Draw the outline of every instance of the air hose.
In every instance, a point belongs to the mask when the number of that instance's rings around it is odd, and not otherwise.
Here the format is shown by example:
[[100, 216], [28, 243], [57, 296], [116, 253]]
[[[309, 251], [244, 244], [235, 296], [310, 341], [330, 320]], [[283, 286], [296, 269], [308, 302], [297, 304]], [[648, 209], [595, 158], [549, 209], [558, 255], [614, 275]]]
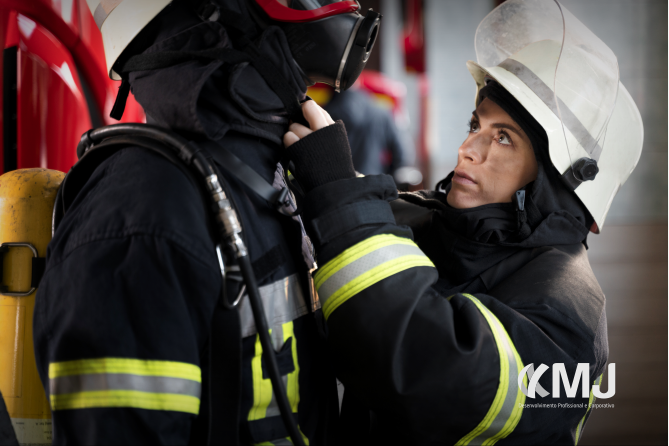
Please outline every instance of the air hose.
[[[187, 167], [195, 169], [199, 177], [204, 179], [208, 194], [207, 201], [212, 204], [219, 236], [227, 242], [228, 247], [235, 255], [243, 277], [263, 352], [264, 362], [268, 368], [268, 372], [284, 424], [294, 445], [304, 446], [305, 442], [294, 419], [283, 381], [280, 374], [274, 348], [269, 333], [269, 329], [256, 279], [252, 267], [248, 251], [242, 236], [242, 228], [232, 202], [224, 190], [216, 170], [211, 164], [201, 149], [194, 147], [183, 138], [160, 127], [143, 124], [117, 124], [90, 130], [83, 135], [77, 149], [77, 153], [80, 159], [97, 145], [110, 138], [134, 136], [145, 138], [160, 142], [162, 146], [167, 148], [173, 153], [166, 153], [159, 147], [140, 145], [162, 155], [175, 165], [174, 153]], [[222, 267], [223, 287], [225, 287], [224, 271]], [[222, 293], [224, 300], [226, 293]], [[219, 255], [219, 261], [223, 261]], [[227, 308], [229, 303], [225, 302]]]

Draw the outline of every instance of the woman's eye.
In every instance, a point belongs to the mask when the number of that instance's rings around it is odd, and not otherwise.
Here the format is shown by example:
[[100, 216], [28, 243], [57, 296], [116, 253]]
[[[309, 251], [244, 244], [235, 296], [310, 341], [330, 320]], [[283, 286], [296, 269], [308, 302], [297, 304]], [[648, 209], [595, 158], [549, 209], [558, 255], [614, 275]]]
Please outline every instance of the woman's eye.
[[470, 133], [477, 133], [480, 128], [480, 126], [478, 122], [471, 120], [468, 124]]
[[511, 145], [511, 141], [507, 134], [502, 134], [497, 138], [497, 142], [504, 145]]

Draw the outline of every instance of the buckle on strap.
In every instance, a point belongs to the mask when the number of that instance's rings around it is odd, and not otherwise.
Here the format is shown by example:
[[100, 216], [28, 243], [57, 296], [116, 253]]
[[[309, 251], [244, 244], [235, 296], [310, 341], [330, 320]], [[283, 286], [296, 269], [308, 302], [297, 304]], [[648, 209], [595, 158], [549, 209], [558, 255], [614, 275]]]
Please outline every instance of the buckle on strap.
[[38, 257], [38, 253], [36, 249], [32, 244], [25, 242], [11, 242], [0, 244], [0, 276], [4, 268], [4, 254], [8, 252], [9, 248], [20, 247], [28, 247], [33, 253], [31, 269], [31, 288], [27, 291], [9, 291], [7, 286], [4, 282], [4, 277], [0, 282], [0, 295], [16, 297], [23, 297], [31, 295], [35, 291], [44, 271], [44, 259]]

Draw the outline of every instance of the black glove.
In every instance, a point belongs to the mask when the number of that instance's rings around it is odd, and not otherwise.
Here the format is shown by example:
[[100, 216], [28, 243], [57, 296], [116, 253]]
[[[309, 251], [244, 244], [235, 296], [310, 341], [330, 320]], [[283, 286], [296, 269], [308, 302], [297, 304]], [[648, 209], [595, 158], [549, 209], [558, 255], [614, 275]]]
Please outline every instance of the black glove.
[[350, 148], [345, 127], [342, 121], [338, 120], [335, 124], [324, 127], [306, 136], [286, 149], [289, 157], [294, 163], [296, 172], [293, 173], [307, 193], [313, 189], [324, 184], [343, 179], [355, 178], [356, 174], [352, 161]]

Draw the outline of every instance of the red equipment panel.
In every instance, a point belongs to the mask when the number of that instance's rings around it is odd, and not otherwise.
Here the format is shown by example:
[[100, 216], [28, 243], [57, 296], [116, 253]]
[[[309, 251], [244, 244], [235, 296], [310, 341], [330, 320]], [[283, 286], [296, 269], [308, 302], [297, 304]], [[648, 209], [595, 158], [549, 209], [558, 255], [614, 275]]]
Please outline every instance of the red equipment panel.
[[[120, 83], [109, 79], [104, 58], [102, 39], [84, 0], [0, 0], [0, 37], [4, 51], [1, 68], [2, 80], [2, 95], [0, 173], [17, 168], [42, 167], [66, 171], [76, 162], [76, 147], [82, 133], [94, 126], [113, 124], [118, 122], [109, 117]], [[144, 112], [131, 94], [128, 99], [122, 122], [145, 122]]]
[[76, 162], [76, 146], [82, 134], [92, 126], [88, 108], [79, 77], [70, 53], [56, 38], [43, 27], [25, 16], [17, 15], [19, 38], [17, 85], [17, 168], [40, 167], [66, 171]]

